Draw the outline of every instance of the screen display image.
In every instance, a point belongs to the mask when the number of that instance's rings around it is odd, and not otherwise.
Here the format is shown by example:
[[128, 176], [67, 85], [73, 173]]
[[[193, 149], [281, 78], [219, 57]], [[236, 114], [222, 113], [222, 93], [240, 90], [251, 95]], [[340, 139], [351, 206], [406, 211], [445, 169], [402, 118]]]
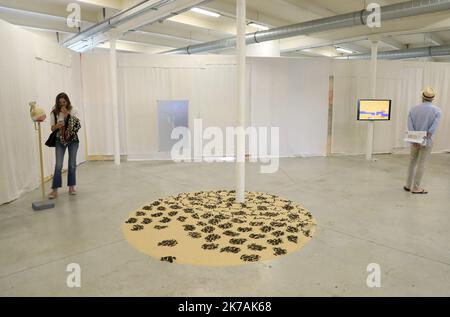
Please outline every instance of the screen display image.
[[374, 100], [360, 99], [358, 105], [358, 121], [389, 121], [391, 118], [391, 100]]

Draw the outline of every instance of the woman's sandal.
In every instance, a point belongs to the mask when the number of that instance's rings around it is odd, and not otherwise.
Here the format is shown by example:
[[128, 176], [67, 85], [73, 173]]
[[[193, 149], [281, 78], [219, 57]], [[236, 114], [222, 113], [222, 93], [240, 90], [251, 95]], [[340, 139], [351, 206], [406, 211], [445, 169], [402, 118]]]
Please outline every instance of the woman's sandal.
[[404, 190], [408, 192], [412, 191], [411, 190], [405, 186], [406, 187], [403, 187]]
[[48, 198], [51, 200], [53, 200], [57, 198], [58, 196], [58, 194], [53, 192], [49, 194]]

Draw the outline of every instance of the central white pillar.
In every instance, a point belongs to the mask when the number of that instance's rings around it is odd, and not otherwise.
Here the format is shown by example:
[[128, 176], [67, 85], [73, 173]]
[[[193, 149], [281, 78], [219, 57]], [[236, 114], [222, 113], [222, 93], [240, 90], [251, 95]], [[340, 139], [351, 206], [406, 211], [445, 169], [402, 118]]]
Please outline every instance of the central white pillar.
[[[371, 69], [370, 88], [371, 98], [374, 99], [376, 98], [377, 70], [378, 56], [378, 48], [379, 40], [372, 40], [371, 53]], [[370, 121], [368, 124], [367, 138], [366, 159], [371, 161], [373, 157], [374, 137], [374, 122]]]
[[[237, 0], [237, 53], [236, 51], [237, 59], [237, 67], [238, 99], [238, 126], [245, 128], [246, 91], [246, 43], [245, 39], [246, 31], [246, 0]], [[236, 201], [239, 203], [245, 203], [245, 134], [241, 135], [239, 133], [237, 138], [236, 169]]]
[[114, 152], [114, 161], [116, 165], [120, 165], [121, 162], [120, 157], [120, 143], [119, 122], [118, 91], [117, 68], [117, 55], [116, 48], [117, 36], [110, 35], [109, 39], [110, 43], [110, 74], [112, 106], [113, 128]]

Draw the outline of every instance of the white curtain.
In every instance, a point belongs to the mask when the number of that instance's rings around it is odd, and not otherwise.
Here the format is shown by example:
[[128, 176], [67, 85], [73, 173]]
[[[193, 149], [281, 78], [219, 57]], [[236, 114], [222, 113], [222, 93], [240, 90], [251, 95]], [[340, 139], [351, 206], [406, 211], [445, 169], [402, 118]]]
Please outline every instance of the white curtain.
[[[236, 93], [236, 70], [233, 57], [201, 56], [171, 56], [124, 54], [120, 54], [118, 78], [119, 90], [119, 104], [121, 152], [128, 155], [128, 159], [132, 160], [149, 159], [168, 159], [168, 153], [158, 153], [158, 124], [157, 101], [162, 100], [189, 100], [189, 123], [192, 128], [195, 119], [203, 119], [203, 127], [216, 126], [223, 128], [236, 126], [237, 122]], [[110, 100], [110, 84], [108, 76], [103, 76], [109, 74], [109, 55], [102, 52], [95, 51], [83, 55], [82, 61], [84, 93], [84, 101], [86, 108], [89, 155], [112, 155], [113, 147]]]
[[[370, 97], [369, 77], [370, 66], [368, 61], [331, 61], [326, 59], [248, 58], [248, 76], [249, 94], [247, 114], [248, 123], [253, 126], [280, 127], [280, 156], [320, 156], [326, 154], [328, 118], [329, 76], [334, 75], [334, 102], [332, 128], [332, 153], [349, 154], [363, 154], [366, 147], [366, 123], [356, 121], [357, 99]], [[166, 153], [158, 153], [157, 100], [190, 100], [190, 125], [197, 118], [204, 119], [205, 127], [216, 126], [223, 128], [237, 125], [235, 64], [233, 56], [174, 56], [119, 54], [119, 80], [121, 151], [131, 159], [166, 159]], [[439, 96], [436, 102], [443, 111], [442, 123], [436, 138], [435, 152], [449, 150], [448, 129], [449, 89], [447, 85], [450, 65], [443, 63], [392, 61], [379, 61], [377, 85], [377, 97], [393, 99], [392, 121], [377, 123], [375, 129], [375, 153], [388, 153], [404, 149], [406, 145], [403, 140], [406, 129], [406, 120], [409, 109], [420, 102], [420, 92], [425, 85], [430, 84], [438, 90]], [[84, 100], [87, 107], [89, 154], [113, 154], [111, 115], [109, 96], [109, 55], [100, 51], [83, 55]]]
[[427, 63], [424, 68], [423, 79], [423, 86], [433, 86], [437, 91], [436, 104], [441, 108], [442, 112], [441, 124], [436, 136], [434, 148], [437, 151], [450, 151], [450, 63]]
[[251, 58], [252, 69], [251, 104], [251, 113], [252, 125], [258, 127], [280, 127], [280, 153], [281, 157], [300, 156], [322, 156], [326, 155], [328, 120], [328, 102], [329, 80], [331, 72], [331, 61], [326, 59], [315, 59], [311, 60], [268, 58]]
[[228, 126], [236, 126], [237, 110], [235, 101], [236, 91], [234, 83], [235, 71], [235, 66], [224, 65], [226, 66], [211, 66], [205, 69], [197, 68], [147, 68], [139, 69], [126, 67], [121, 69], [123, 84], [122, 88], [126, 103], [126, 120], [127, 152], [129, 159], [154, 159], [167, 158], [167, 153], [158, 153], [158, 116], [157, 101], [162, 100], [189, 100], [189, 126], [193, 128], [195, 119], [202, 119], [204, 129], [210, 126], [216, 126], [224, 129]]
[[[168, 159], [167, 153], [158, 153], [158, 139], [157, 104], [158, 100], [189, 100], [189, 121], [192, 128], [195, 119], [203, 119], [203, 129], [214, 125], [223, 129], [237, 126], [236, 85], [236, 73], [235, 58], [231, 56], [174, 56], [119, 54], [119, 82], [120, 118], [122, 153], [126, 153], [129, 159]], [[280, 127], [281, 156], [312, 155], [326, 155], [328, 113], [328, 82], [331, 71], [331, 62], [327, 60], [307, 60], [264, 58], [248, 58], [248, 93], [247, 124], [258, 127]], [[93, 52], [83, 55], [84, 100], [87, 115], [89, 154], [113, 154], [111, 117], [109, 105], [109, 77], [99, 75], [108, 71], [109, 63], [107, 54], [100, 52]]]
[[17, 198], [21, 194], [31, 189], [38, 183], [39, 159], [36, 139], [37, 137], [30, 119], [28, 103], [36, 98], [36, 91], [34, 87], [34, 59], [33, 46], [27, 34], [18, 30], [4, 22], [0, 20], [0, 43], [8, 43], [0, 52], [0, 105], [1, 109], [0, 124], [0, 146], [1, 150], [0, 163], [0, 204], [5, 203]]
[[[84, 110], [79, 95], [79, 82], [76, 77], [76, 72], [70, 67], [60, 65], [45, 61], [36, 61], [36, 81], [37, 99], [39, 103], [46, 111], [48, 118], [44, 124], [42, 124], [43, 138], [43, 143], [51, 132], [50, 121], [50, 113], [55, 103], [55, 98], [58, 93], [63, 92], [67, 93], [73, 106], [77, 109], [82, 124], [82, 128], [79, 133], [80, 144], [77, 156], [77, 163], [85, 162]], [[44, 146], [44, 168], [46, 176], [52, 175], [54, 171], [55, 157], [55, 149]], [[68, 155], [66, 152], [64, 166], [67, 166], [68, 160]], [[74, 67], [75, 71], [78, 68]]]
[[[39, 183], [39, 164], [37, 134], [29, 117], [29, 101], [35, 100], [49, 112], [58, 93], [67, 92], [78, 109], [82, 122], [78, 162], [83, 162], [87, 155], [113, 155], [113, 141], [109, 54], [101, 51], [93, 51], [82, 55], [74, 54], [34, 34], [0, 21], [0, 42], [9, 44], [0, 51], [0, 107], [3, 114], [0, 118], [0, 204], [16, 199], [20, 194], [37, 187]], [[332, 130], [332, 153], [360, 154], [365, 152], [366, 132], [365, 123], [356, 121], [357, 99], [369, 97], [369, 61], [332, 61], [325, 59], [248, 58], [248, 95], [247, 124], [254, 126], [280, 127], [280, 156], [303, 156], [322, 155], [326, 154], [328, 117], [329, 76], [334, 75], [334, 99]], [[236, 68], [234, 56], [176, 56], [119, 54], [119, 113], [121, 152], [131, 159], [166, 159], [167, 153], [158, 153], [157, 100], [189, 100], [189, 121], [191, 128], [195, 119], [203, 119], [204, 128], [215, 126], [223, 128], [237, 126], [236, 87]], [[431, 85], [439, 91], [436, 103], [443, 111], [442, 121], [436, 137], [434, 150], [438, 152], [450, 150], [450, 86], [450, 64], [443, 63], [394, 61], [380, 61], [378, 71], [377, 97], [393, 99], [392, 121], [375, 124], [375, 152], [390, 152], [406, 147], [403, 139], [409, 109], [420, 102], [420, 92], [424, 86]], [[53, 173], [54, 150], [46, 148], [44, 153], [46, 177]], [[43, 125], [43, 140], [50, 133], [48, 120]]]
[[[379, 153], [390, 153], [407, 147], [403, 140], [406, 129], [407, 117], [410, 109], [421, 102], [421, 90], [429, 84], [438, 90], [438, 97], [435, 102], [441, 109], [443, 113], [441, 124], [436, 136], [434, 151], [441, 152], [450, 150], [449, 128], [450, 92], [448, 85], [450, 78], [450, 64], [444, 63], [397, 61], [379, 61], [378, 68], [376, 98], [393, 99], [392, 118], [391, 122], [379, 122], [375, 124], [374, 152]], [[334, 94], [332, 152], [340, 154], [360, 154], [365, 153], [366, 143], [367, 123], [356, 121], [357, 113], [357, 98], [370, 98], [370, 61], [333, 61], [333, 72], [335, 79]]]
[[109, 55], [107, 52], [91, 51], [82, 55], [81, 62], [83, 89], [83, 104], [85, 105], [86, 125], [88, 155], [113, 155], [114, 151], [112, 112], [110, 73]]
[[423, 64], [419, 63], [412, 63], [394, 62], [399, 65], [403, 68], [399, 71], [399, 81], [395, 86], [399, 91], [398, 99], [395, 100], [393, 106], [393, 114], [392, 119], [395, 125], [395, 138], [393, 146], [394, 151], [405, 147], [404, 137], [407, 130], [407, 120], [410, 108], [415, 105], [419, 104], [422, 100], [420, 93], [424, 87], [423, 82]]
[[[54, 104], [56, 95], [61, 92], [67, 92], [82, 115], [83, 109], [79, 96], [81, 81], [80, 72], [75, 60], [77, 56], [38, 36], [0, 20], [0, 43], [7, 43], [0, 52], [0, 109], [2, 114], [0, 121], [0, 204], [6, 203], [18, 198], [21, 194], [34, 189], [40, 184], [40, 169], [38, 145], [38, 135], [30, 118], [28, 102], [35, 100], [48, 114]], [[54, 150], [44, 147], [44, 156], [45, 176], [49, 176], [53, 173], [54, 155]], [[49, 117], [42, 125], [42, 140], [44, 143], [50, 132]], [[80, 134], [81, 143], [78, 162], [84, 162], [84, 135]], [[45, 51], [52, 52], [52, 56], [41, 54]]]

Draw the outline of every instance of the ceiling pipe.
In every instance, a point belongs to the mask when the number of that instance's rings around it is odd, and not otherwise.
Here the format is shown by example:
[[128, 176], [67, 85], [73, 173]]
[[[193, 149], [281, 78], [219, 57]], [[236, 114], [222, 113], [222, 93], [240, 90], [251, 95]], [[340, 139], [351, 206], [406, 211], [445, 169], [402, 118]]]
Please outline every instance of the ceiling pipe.
[[[186, 5], [187, 1], [180, 1], [185, 4], [177, 11], [166, 6], [174, 4], [179, 0], [145, 0], [125, 10], [124, 10], [109, 18], [92, 26], [85, 30], [68, 39], [61, 44], [65, 47], [70, 48], [77, 45], [81, 42], [86, 42], [90, 39], [101, 36], [114, 29], [119, 29], [121, 25], [123, 29], [123, 34], [132, 29], [135, 30], [155, 22], [161, 21], [184, 12], [191, 9], [192, 7], [210, 2], [212, 0], [194, 1], [192, 5]], [[168, 11], [165, 17], [159, 17], [154, 20], [144, 22], [139, 25], [135, 25], [131, 28], [126, 27], [129, 25], [122, 26], [126, 23], [138, 18], [142, 18], [145, 13], [154, 12], [166, 7]]]
[[[354, 12], [316, 20], [272, 29], [265, 31], [260, 31], [246, 35], [246, 42], [248, 45], [258, 43], [314, 33], [362, 25], [366, 25], [368, 16], [373, 12], [362, 10]], [[381, 15], [382, 21], [390, 20], [449, 10], [450, 10], [450, 0], [415, 0], [381, 7]], [[231, 48], [236, 47], [236, 37], [232, 37], [224, 39], [195, 45], [193, 45], [168, 51], [162, 54], [194, 54]]]
[[161, 5], [165, 4], [169, 1], [175, 1], [173, 0], [168, 0], [154, 1], [148, 0], [139, 3], [127, 9], [122, 11], [115, 15], [103, 21], [92, 26], [72, 37], [63, 42], [62, 45], [65, 47], [70, 47], [81, 41], [84, 41], [93, 36], [108, 32], [110, 30], [116, 27], [120, 24], [125, 22], [139, 14], [143, 14], [155, 8], [161, 7]]
[[[409, 59], [427, 57], [431, 57], [450, 56], [450, 45], [445, 45], [443, 46], [436, 46], [417, 48], [399, 50], [380, 52], [378, 54], [378, 59], [388, 59], [392, 60], [405, 59]], [[365, 60], [370, 59], [371, 55], [369, 54], [356, 54], [347, 56], [337, 57], [334, 59], [345, 60]]]

